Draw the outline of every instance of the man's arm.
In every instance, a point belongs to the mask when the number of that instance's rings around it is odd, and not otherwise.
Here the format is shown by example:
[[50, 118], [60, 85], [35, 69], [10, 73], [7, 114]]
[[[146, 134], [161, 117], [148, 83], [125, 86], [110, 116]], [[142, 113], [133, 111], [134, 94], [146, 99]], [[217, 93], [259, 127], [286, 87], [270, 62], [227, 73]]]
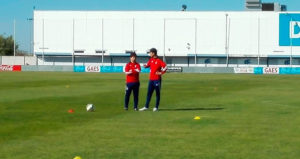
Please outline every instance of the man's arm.
[[161, 75], [165, 73], [167, 69], [166, 63], [162, 61], [160, 61], [161, 63], [161, 71], [160, 72], [156, 72], [157, 75]]
[[141, 69], [140, 64], [138, 64], [136, 69], [134, 70], [139, 73], [140, 71], [141, 73]]
[[162, 73], [163, 74], [166, 72], [167, 68], [167, 66], [165, 62], [161, 61], [162, 69], [161, 67]]
[[146, 68], [150, 67], [150, 63], [151, 59], [147, 62], [148, 63], [144, 65], [144, 68]]

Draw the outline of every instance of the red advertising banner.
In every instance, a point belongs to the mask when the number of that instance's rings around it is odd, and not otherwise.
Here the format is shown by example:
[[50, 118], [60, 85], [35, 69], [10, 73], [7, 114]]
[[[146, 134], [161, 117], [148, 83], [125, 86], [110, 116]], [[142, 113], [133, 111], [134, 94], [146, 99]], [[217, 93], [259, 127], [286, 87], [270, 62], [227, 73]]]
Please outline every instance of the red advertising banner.
[[0, 72], [3, 71], [21, 71], [21, 65], [0, 65]]
[[21, 71], [21, 67], [22, 69], [21, 65], [13, 65], [13, 71]]

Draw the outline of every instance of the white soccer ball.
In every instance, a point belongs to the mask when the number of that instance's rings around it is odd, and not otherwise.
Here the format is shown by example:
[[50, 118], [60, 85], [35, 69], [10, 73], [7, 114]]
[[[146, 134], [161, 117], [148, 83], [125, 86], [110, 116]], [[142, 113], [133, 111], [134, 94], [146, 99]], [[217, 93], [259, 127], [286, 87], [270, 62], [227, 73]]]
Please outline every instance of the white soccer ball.
[[86, 107], [87, 112], [93, 112], [94, 110], [94, 105], [92, 104], [87, 104]]

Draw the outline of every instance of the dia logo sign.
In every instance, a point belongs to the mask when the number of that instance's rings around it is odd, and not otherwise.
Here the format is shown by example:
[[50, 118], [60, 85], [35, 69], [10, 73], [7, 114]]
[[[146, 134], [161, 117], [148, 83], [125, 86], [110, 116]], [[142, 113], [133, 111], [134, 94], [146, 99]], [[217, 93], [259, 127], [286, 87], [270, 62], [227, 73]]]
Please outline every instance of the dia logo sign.
[[300, 38], [300, 25], [299, 27], [300, 23], [300, 22], [294, 21], [290, 21], [290, 38]]
[[279, 16], [279, 45], [282, 46], [300, 46], [300, 14], [293, 14], [285, 13], [281, 13]]

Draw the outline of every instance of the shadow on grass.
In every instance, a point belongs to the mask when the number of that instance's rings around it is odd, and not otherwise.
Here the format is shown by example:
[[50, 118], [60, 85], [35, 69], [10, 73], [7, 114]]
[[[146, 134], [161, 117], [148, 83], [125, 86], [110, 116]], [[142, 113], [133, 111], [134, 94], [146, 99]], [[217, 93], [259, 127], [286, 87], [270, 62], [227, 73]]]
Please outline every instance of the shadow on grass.
[[158, 110], [163, 111], [188, 111], [203, 110], [211, 110], [209, 111], [214, 110], [222, 110], [225, 108], [163, 108]]

